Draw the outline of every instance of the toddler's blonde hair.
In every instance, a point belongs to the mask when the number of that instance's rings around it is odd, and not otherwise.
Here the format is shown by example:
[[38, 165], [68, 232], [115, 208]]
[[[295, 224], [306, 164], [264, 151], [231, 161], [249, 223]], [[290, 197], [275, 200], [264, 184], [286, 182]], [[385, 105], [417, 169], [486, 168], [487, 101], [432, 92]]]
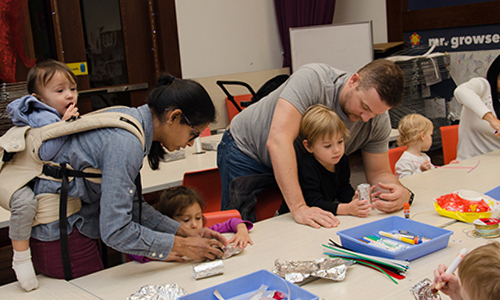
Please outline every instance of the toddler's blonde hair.
[[419, 114], [408, 114], [401, 119], [398, 126], [399, 134], [397, 141], [399, 146], [406, 146], [411, 143], [419, 140], [422, 132], [424, 133], [431, 129], [433, 125], [431, 121], [427, 118]]
[[300, 125], [300, 136], [307, 141], [311, 147], [318, 139], [325, 137], [333, 137], [334, 135], [339, 133], [345, 137], [349, 137], [349, 132], [347, 128], [336, 113], [331, 109], [324, 105], [316, 104], [307, 109], [302, 118]]

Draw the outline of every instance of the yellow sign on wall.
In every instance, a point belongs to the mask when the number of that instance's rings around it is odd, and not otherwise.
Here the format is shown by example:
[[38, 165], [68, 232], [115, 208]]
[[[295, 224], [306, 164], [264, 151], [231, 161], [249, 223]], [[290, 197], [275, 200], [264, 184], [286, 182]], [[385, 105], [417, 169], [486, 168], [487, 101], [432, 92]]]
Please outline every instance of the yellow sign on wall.
[[75, 63], [67, 63], [67, 65], [71, 70], [74, 74], [75, 76], [84, 75], [88, 75], [88, 73], [87, 62], [79, 62]]

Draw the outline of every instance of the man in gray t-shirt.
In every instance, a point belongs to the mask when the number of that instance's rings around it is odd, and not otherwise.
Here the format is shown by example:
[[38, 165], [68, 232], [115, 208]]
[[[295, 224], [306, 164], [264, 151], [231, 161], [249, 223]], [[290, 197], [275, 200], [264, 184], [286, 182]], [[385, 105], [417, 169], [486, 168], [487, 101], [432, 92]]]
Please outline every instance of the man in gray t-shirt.
[[401, 102], [404, 85], [403, 74], [399, 67], [387, 60], [377, 60], [370, 63], [353, 75], [324, 64], [309, 64], [301, 67], [280, 87], [258, 102], [250, 106], [234, 117], [218, 148], [218, 164], [221, 175], [222, 187], [222, 208], [228, 208], [229, 186], [233, 179], [246, 175], [273, 173], [284, 197], [294, 217], [297, 222], [315, 227], [330, 227], [338, 225], [338, 220], [333, 214], [314, 207], [308, 207], [305, 203], [298, 180], [296, 157], [305, 151], [298, 136], [301, 117], [307, 108], [315, 104], [323, 104], [333, 109], [349, 129], [351, 138], [346, 140], [344, 152], [348, 155], [361, 148], [367, 180], [372, 184], [377, 184], [379, 189], [389, 191], [378, 196], [386, 201], [375, 201], [374, 206], [381, 211], [392, 212], [401, 209], [404, 203], [409, 201], [411, 192], [402, 186], [389, 167], [388, 152], [388, 141], [391, 129], [388, 110]]

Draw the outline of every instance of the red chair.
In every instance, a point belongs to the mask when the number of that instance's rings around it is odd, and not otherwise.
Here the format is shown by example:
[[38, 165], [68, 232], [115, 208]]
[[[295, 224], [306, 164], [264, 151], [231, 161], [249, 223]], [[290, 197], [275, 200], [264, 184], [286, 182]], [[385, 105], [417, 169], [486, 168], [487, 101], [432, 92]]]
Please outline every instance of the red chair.
[[392, 172], [395, 174], [395, 166], [397, 162], [401, 156], [407, 148], [406, 146], [400, 146], [402, 147], [397, 147], [389, 149], [388, 153], [389, 157], [389, 161]]
[[206, 202], [206, 206], [203, 211], [208, 212], [221, 211], [221, 183], [219, 169], [216, 167], [212, 168], [203, 170], [188, 172], [184, 173], [182, 185], [188, 187], [193, 188], [200, 193], [203, 198]]
[[204, 216], [206, 220], [205, 227], [209, 227], [215, 224], [224, 222], [230, 219], [231, 218], [237, 218], [241, 219], [241, 216], [238, 210], [234, 209], [232, 210], [219, 211], [204, 213], [203, 216]]
[[211, 132], [209, 127], [207, 127], [202, 133], [201, 131], [200, 137], [211, 136]]
[[280, 190], [277, 186], [273, 188], [260, 193], [257, 197], [257, 202], [254, 207], [254, 211], [256, 216], [257, 221], [261, 221], [269, 218], [274, 217], [282, 202], [284, 200]]
[[[229, 122], [230, 123], [233, 118], [239, 113], [239, 111], [230, 100], [226, 97], [226, 103]], [[243, 95], [239, 95], [233, 96], [235, 101], [240, 107], [243, 110], [245, 107], [241, 105], [241, 102], [250, 102], [253, 96], [252, 94], [245, 94]]]
[[448, 126], [444, 126], [440, 127], [442, 144], [443, 154], [443, 160], [445, 165], [448, 164], [457, 157], [458, 133], [459, 125], [450, 125]]

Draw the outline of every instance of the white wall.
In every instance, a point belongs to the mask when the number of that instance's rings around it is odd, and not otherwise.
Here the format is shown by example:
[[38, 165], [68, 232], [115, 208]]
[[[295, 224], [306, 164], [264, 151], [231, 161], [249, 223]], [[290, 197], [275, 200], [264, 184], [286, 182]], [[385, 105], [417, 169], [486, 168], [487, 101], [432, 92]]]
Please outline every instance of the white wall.
[[[282, 68], [282, 50], [277, 25], [273, 0], [177, 0], [176, 4], [182, 72], [184, 78], [196, 78]], [[387, 43], [386, 7], [385, 0], [337, 0], [333, 24], [344, 23], [352, 23], [371, 20], [373, 24], [373, 43]]]
[[196, 78], [238, 73], [282, 68], [282, 50], [275, 15], [274, 0], [177, 0], [176, 5], [182, 73], [184, 78]]
[[353, 23], [372, 20], [373, 32], [373, 43], [387, 43], [387, 32], [386, 9], [386, 5], [385, 0], [336, 0], [336, 5], [333, 22], [334, 24], [345, 23]]
[[[248, 83], [256, 90], [269, 79], [278, 74], [288, 73], [288, 69], [282, 69], [282, 50], [277, 25], [273, 0], [176, 0], [177, 21], [179, 36], [181, 64], [183, 77], [197, 80], [205, 87], [213, 99], [218, 115], [218, 121], [210, 126], [212, 130], [226, 127], [228, 123], [226, 108], [225, 97], [219, 87], [214, 84], [216, 80], [240, 80]], [[387, 39], [385, 0], [337, 0], [333, 23], [351, 23], [372, 20], [374, 36], [374, 43], [386, 43]], [[231, 94], [236, 95], [249, 93], [244, 89], [230, 88]]]

